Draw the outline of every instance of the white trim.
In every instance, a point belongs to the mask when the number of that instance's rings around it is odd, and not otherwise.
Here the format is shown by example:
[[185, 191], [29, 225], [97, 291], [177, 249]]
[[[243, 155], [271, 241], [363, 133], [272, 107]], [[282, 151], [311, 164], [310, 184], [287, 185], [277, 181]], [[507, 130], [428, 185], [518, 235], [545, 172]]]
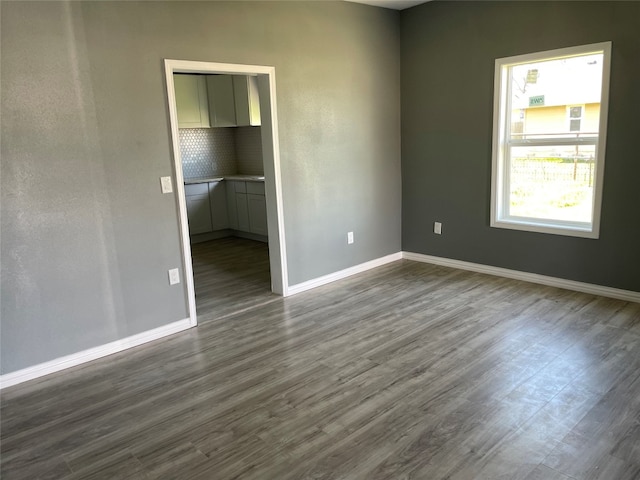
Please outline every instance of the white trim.
[[178, 203], [179, 215], [179, 224], [181, 240], [181, 245], [185, 270], [183, 276], [187, 288], [190, 325], [197, 326], [197, 318], [195, 298], [195, 288], [194, 283], [188, 222], [183, 174], [181, 165], [182, 161], [180, 151], [178, 128], [178, 123], [173, 72], [177, 70], [176, 66], [172, 65], [171, 61], [165, 60], [165, 74], [166, 80], [172, 142], [174, 157], [174, 171], [176, 182], [176, 195]]
[[565, 146], [586, 145], [597, 146], [598, 142], [598, 136], [581, 136], [569, 137], [568, 135], [562, 138], [520, 139], [510, 139], [507, 144], [512, 147], [525, 146]]
[[174, 334], [191, 328], [190, 318], [185, 319], [112, 342], [96, 347], [65, 356], [23, 369], [5, 374], [0, 376], [0, 389], [6, 388], [15, 385], [91, 361]]
[[497, 220], [492, 223], [490, 227], [548, 234], [586, 238], [598, 239], [597, 233], [592, 232], [588, 224], [581, 226], [578, 222], [574, 223], [568, 222], [561, 228], [542, 223], [537, 223], [531, 219], [526, 218], [522, 219], [518, 217], [505, 217], [505, 220]]
[[[258, 86], [260, 98], [260, 109], [262, 113], [262, 140], [263, 162], [265, 173], [265, 191], [267, 207], [268, 237], [271, 278], [272, 292], [287, 296], [288, 286], [288, 272], [284, 220], [284, 203], [283, 199], [277, 109], [276, 80], [274, 67], [268, 67], [268, 75], [262, 75], [258, 77]], [[269, 144], [267, 136], [270, 132], [271, 148], [266, 148]], [[270, 112], [269, 119], [264, 112]], [[273, 181], [269, 181], [269, 177], [273, 177]], [[267, 90], [269, 95], [264, 95]]]
[[[640, 292], [631, 291], [536, 274], [469, 262], [441, 257], [403, 251], [383, 257], [289, 287], [288, 296], [309, 290], [401, 259], [438, 265], [519, 280], [632, 302], [640, 303]], [[179, 321], [96, 347], [0, 376], [0, 390], [15, 385], [107, 356], [192, 328], [190, 317]]]
[[548, 60], [556, 59], [573, 56], [582, 56], [600, 52], [608, 49], [610, 54], [611, 41], [574, 46], [519, 55], [501, 58], [497, 59], [496, 62], [507, 63], [511, 66], [515, 66], [535, 62], [541, 59]]
[[402, 252], [399, 252], [385, 256], [339, 271], [288, 287], [288, 295], [294, 295], [332, 282], [343, 279], [356, 274], [402, 259]]
[[596, 162], [599, 167], [595, 169], [593, 208], [594, 215], [592, 223], [594, 232], [600, 232], [601, 210], [603, 192], [603, 185], [605, 166], [605, 157], [607, 137], [610, 81], [610, 77], [612, 48], [612, 42], [605, 42], [600, 45], [604, 52], [603, 59], [603, 67], [600, 108], [599, 125], [599, 137], [596, 155]]
[[640, 292], [626, 290], [548, 276], [514, 270], [469, 262], [441, 257], [409, 252], [402, 252], [403, 259], [455, 268], [524, 281], [586, 293], [633, 302], [640, 303]]
[[[266, 152], [264, 148], [265, 140], [263, 135], [263, 151], [270, 164], [265, 167], [265, 183], [267, 202], [268, 233], [270, 248], [270, 268], [272, 280], [272, 289], [274, 293], [286, 295], [288, 283], [282, 193], [275, 83], [275, 67], [270, 66], [247, 65], [164, 59], [174, 163], [174, 169], [179, 216], [179, 224], [184, 267], [184, 274], [187, 290], [189, 314], [192, 327], [197, 325], [197, 320], [191, 251], [182, 168], [182, 162], [179, 143], [178, 126], [173, 73], [187, 73], [257, 75], [259, 80], [265, 77], [268, 83], [262, 82], [264, 87], [260, 89], [260, 93], [268, 92], [268, 98], [261, 98], [261, 105], [263, 130], [271, 134], [270, 138], [271, 152]], [[263, 101], [271, 108], [262, 109]]]

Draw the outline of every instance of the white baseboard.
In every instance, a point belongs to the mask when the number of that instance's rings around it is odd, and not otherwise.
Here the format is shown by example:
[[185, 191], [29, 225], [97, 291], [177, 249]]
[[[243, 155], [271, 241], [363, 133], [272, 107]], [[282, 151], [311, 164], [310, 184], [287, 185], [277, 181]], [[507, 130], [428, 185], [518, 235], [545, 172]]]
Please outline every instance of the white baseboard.
[[497, 267], [440, 257], [409, 252], [402, 252], [402, 258], [409, 260], [433, 264], [465, 270], [509, 278], [550, 286], [597, 295], [633, 302], [640, 303], [640, 292], [631, 291], [559, 278]]
[[396, 253], [385, 256], [336, 272], [301, 283], [287, 287], [286, 297], [321, 286], [362, 272], [402, 259], [402, 255], [401, 251]]
[[[633, 302], [640, 303], [640, 292], [625, 290], [542, 275], [435, 256], [409, 252], [399, 252], [289, 287], [287, 291], [287, 297], [402, 259], [438, 265], [530, 282]], [[155, 340], [174, 334], [192, 327], [191, 320], [188, 318], [103, 345], [55, 359], [50, 361], [0, 376], [0, 390], [15, 385], [113, 354]]]
[[6, 388], [15, 385], [94, 360], [176, 333], [187, 329], [192, 326], [189, 318], [169, 324], [106, 344], [62, 357], [43, 363], [5, 374], [0, 376], [0, 389]]

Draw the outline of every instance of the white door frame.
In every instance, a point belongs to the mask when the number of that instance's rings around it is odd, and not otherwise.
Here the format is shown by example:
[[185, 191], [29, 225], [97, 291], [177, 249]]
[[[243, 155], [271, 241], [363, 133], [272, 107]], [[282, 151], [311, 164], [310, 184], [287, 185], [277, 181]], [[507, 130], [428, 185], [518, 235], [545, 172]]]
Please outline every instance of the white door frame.
[[261, 112], [263, 157], [265, 180], [265, 190], [267, 210], [271, 284], [273, 292], [284, 296], [288, 295], [288, 283], [281, 180], [275, 81], [275, 67], [165, 59], [165, 71], [170, 118], [174, 161], [174, 171], [179, 209], [179, 223], [181, 235], [181, 244], [185, 270], [183, 274], [187, 286], [189, 317], [192, 326], [197, 326], [197, 321], [192, 262], [181, 155], [179, 143], [178, 125], [173, 73], [182, 73], [256, 75], [258, 79]]

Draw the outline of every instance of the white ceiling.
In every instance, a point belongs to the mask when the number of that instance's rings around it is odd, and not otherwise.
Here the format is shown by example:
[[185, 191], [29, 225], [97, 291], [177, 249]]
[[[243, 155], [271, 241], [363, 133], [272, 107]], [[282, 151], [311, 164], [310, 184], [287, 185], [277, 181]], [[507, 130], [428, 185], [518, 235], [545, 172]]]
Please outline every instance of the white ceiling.
[[365, 4], [392, 9], [401, 10], [425, 3], [431, 0], [345, 0], [352, 2]]

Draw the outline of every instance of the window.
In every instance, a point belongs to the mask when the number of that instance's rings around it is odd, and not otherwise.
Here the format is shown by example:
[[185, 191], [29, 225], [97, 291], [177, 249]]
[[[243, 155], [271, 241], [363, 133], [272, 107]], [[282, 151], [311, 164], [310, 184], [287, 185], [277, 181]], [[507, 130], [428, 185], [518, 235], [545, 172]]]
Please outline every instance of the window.
[[581, 128], [582, 113], [584, 108], [583, 106], [569, 106], [567, 109], [568, 113], [569, 123], [569, 132], [580, 132]]
[[496, 59], [494, 102], [494, 122], [491, 227], [495, 227], [591, 238], [598, 238], [604, 165], [611, 42], [607, 42], [500, 59]]

